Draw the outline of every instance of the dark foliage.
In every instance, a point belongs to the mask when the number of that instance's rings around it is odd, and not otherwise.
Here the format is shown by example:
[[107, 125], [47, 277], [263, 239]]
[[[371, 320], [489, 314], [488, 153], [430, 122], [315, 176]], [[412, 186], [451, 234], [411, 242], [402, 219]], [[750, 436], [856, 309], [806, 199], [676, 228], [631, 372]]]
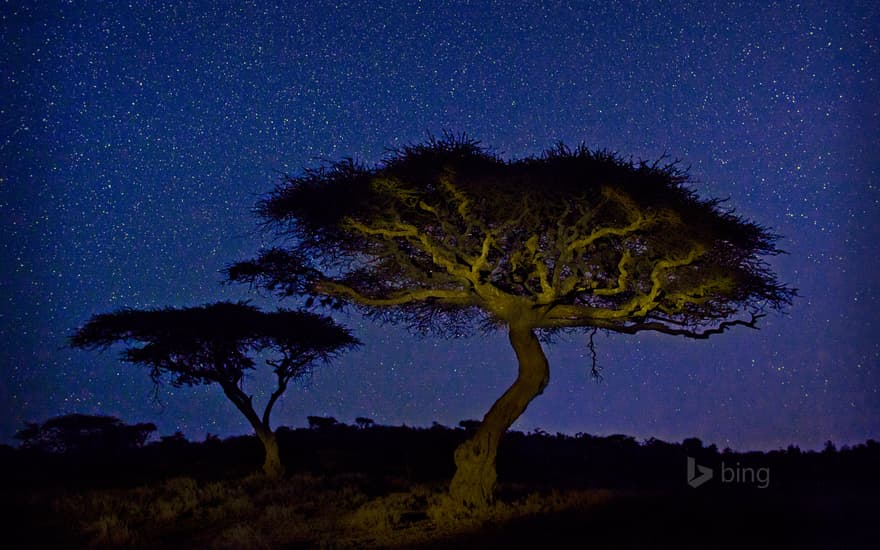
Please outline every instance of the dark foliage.
[[359, 343], [350, 333], [327, 317], [308, 312], [281, 309], [267, 314], [246, 303], [217, 302], [213, 304], [182, 309], [170, 308], [146, 310], [124, 309], [111, 313], [95, 315], [69, 339], [73, 347], [89, 349], [104, 349], [116, 343], [140, 344], [131, 346], [122, 353], [123, 361], [151, 366], [151, 375], [157, 383], [163, 375], [170, 375], [172, 384], [176, 386], [217, 382], [223, 384], [239, 385], [245, 372], [254, 368], [253, 354], [270, 350], [281, 356], [270, 363], [277, 375], [288, 379], [302, 375], [315, 361], [328, 360]]
[[337, 426], [339, 424], [336, 418], [332, 417], [308, 416], [307, 419], [310, 428], [317, 429], [325, 429]]
[[[872, 440], [842, 451], [828, 452], [781, 450], [768, 452], [722, 453], [713, 445], [703, 445], [695, 438], [679, 443], [650, 439], [642, 442], [622, 434], [606, 436], [550, 434], [539, 431], [528, 433], [512, 431], [502, 440], [498, 464], [499, 478], [503, 484], [525, 483], [532, 487], [587, 488], [610, 488], [645, 491], [662, 490], [690, 491], [685, 478], [686, 456], [692, 456], [701, 464], [715, 469], [716, 479], [706, 490], [744, 491], [754, 495], [759, 490], [756, 484], [719, 483], [720, 463], [742, 469], [768, 467], [770, 471], [769, 488], [781, 491], [811, 490], [820, 491], [827, 487], [856, 487], [864, 480], [865, 486], [878, 486], [880, 479], [873, 471], [872, 460], [880, 459], [880, 444]], [[413, 481], [442, 481], [455, 470], [450, 451], [470, 436], [470, 429], [455, 429], [436, 424], [429, 428], [374, 426], [370, 431], [339, 423], [329, 430], [279, 428], [280, 445], [303, 450], [293, 455], [288, 463], [292, 472], [302, 468], [316, 474], [333, 475], [349, 472], [361, 472], [373, 475], [402, 475]]]
[[[869, 547], [873, 537], [873, 502], [880, 485], [875, 466], [880, 457], [880, 444], [872, 440], [850, 447], [827, 446], [823, 452], [803, 451], [795, 447], [764, 453], [720, 452], [692, 437], [679, 444], [652, 439], [640, 443], [626, 435], [604, 436], [511, 432], [503, 441], [499, 464], [501, 498], [506, 502], [532, 494], [596, 489], [611, 490], [612, 500], [603, 504], [546, 516], [540, 514], [505, 525], [488, 524], [462, 538], [436, 540], [436, 547], [626, 547], [724, 548], [789, 547], [796, 548]], [[96, 488], [116, 491], [147, 485], [158, 487], [190, 478], [193, 487], [217, 487], [218, 479], [236, 483], [260, 461], [260, 443], [254, 436], [189, 442], [180, 433], [112, 457], [104, 453], [49, 453], [31, 449], [0, 448], [0, 495], [14, 526], [7, 539], [14, 547], [82, 547], [86, 543], [76, 537], [76, 528], [45, 512], [55, 503], [54, 496], [87, 494]], [[343, 487], [371, 499], [407, 490], [414, 485], [445, 480], [454, 468], [450, 452], [468, 436], [467, 431], [434, 424], [430, 429], [377, 426], [367, 430], [339, 423], [332, 429], [277, 429], [289, 477], [271, 485], [299, 487], [294, 504], [315, 511], [312, 493], [301, 493], [301, 479], [314, 479], [323, 487]], [[765, 489], [748, 483], [723, 483], [718, 475], [721, 464], [738, 468], [769, 468], [771, 481]], [[686, 486], [685, 463], [688, 456], [716, 470], [716, 480], [697, 489]], [[196, 539], [162, 539], [167, 546], [192, 546], [183, 541], [202, 540], [222, 525], [190, 525], [195, 531], [180, 535]]]
[[156, 429], [153, 423], [140, 423], [133, 425], [127, 425], [116, 417], [76, 414], [71, 414], [52, 418], [41, 424], [29, 423], [26, 428], [15, 434], [15, 438], [21, 441], [21, 448], [50, 453], [62, 453], [77, 454], [101, 452], [111, 454], [142, 447]]
[[481, 421], [472, 419], [466, 419], [459, 422], [458, 426], [466, 430], [473, 431], [479, 428], [482, 423]]
[[286, 246], [269, 249], [253, 260], [232, 265], [228, 270], [229, 279], [259, 285], [284, 295], [323, 296], [326, 304], [351, 303], [382, 319], [407, 321], [416, 328], [457, 336], [476, 320], [510, 323], [524, 317], [523, 310], [511, 307], [512, 300], [538, 311], [529, 324], [544, 331], [581, 325], [625, 332], [652, 330], [701, 338], [738, 324], [752, 326], [765, 309], [787, 305], [795, 292], [780, 284], [762, 257], [779, 253], [772, 232], [722, 208], [722, 200], [702, 200], [691, 190], [689, 176], [674, 163], [631, 162], [612, 153], [559, 145], [539, 156], [505, 162], [467, 137], [448, 136], [398, 150], [374, 168], [346, 160], [286, 178], [256, 209], [268, 226], [288, 238]]
[[[703, 465], [718, 469], [720, 463], [741, 468], [770, 468], [769, 489], [784, 491], [802, 490], [819, 491], [833, 487], [880, 487], [880, 478], [873, 467], [880, 458], [880, 444], [874, 440], [838, 450], [804, 451], [796, 447], [768, 452], [719, 452], [714, 445], [705, 446], [697, 439], [687, 439], [680, 443], [651, 439], [640, 442], [627, 435], [594, 436], [580, 433], [574, 436], [537, 431], [530, 433], [511, 431], [502, 441], [498, 472], [502, 483], [565, 488], [587, 487], [644, 490], [693, 490], [686, 485], [685, 460], [689, 455]], [[247, 474], [260, 459], [260, 443], [254, 436], [239, 436], [220, 440], [209, 436], [204, 442], [188, 441], [180, 432], [141, 447], [131, 445], [121, 457], [111, 457], [92, 447], [80, 452], [25, 447], [2, 454], [7, 466], [2, 469], [4, 483], [20, 486], [37, 482], [54, 483], [68, 479], [77, 483], [84, 480], [125, 482], [164, 476], [189, 475], [199, 478]], [[334, 475], [354, 471], [374, 476], [402, 476], [412, 481], [445, 480], [454, 469], [450, 451], [468, 437], [468, 430], [449, 428], [436, 423], [430, 428], [395, 427], [375, 425], [369, 430], [337, 422], [332, 429], [278, 428], [277, 437], [284, 454], [288, 473], [306, 471], [319, 475]], [[718, 478], [706, 490], [755, 491], [757, 486], [731, 483], [725, 488]]]
[[365, 429], [374, 426], [375, 422], [371, 418], [363, 417], [358, 417], [355, 419], [356, 425], [360, 428]]

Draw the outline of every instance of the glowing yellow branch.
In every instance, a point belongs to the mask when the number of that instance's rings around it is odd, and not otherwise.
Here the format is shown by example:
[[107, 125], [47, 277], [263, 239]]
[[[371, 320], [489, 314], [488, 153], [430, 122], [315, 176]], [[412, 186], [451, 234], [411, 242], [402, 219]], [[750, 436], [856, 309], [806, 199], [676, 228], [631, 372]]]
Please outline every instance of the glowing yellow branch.
[[337, 282], [326, 281], [316, 284], [316, 291], [329, 295], [345, 296], [360, 304], [370, 306], [387, 306], [402, 305], [408, 303], [433, 299], [452, 301], [459, 303], [472, 301], [472, 296], [469, 291], [455, 290], [430, 289], [418, 290], [404, 290], [393, 295], [381, 298], [374, 298], [365, 296], [348, 286]]
[[348, 227], [365, 235], [383, 237], [388, 240], [399, 238], [409, 239], [412, 244], [418, 243], [424, 252], [430, 254], [434, 263], [451, 273], [471, 281], [470, 272], [457, 264], [453, 255], [444, 253], [441, 246], [426, 235], [418, 230], [418, 228], [410, 224], [398, 223], [393, 228], [371, 227], [349, 218], [345, 222]]
[[635, 221], [623, 227], [606, 227], [593, 230], [587, 237], [573, 241], [568, 247], [568, 251], [572, 252], [583, 249], [600, 239], [610, 236], [626, 236], [635, 232], [643, 228], [648, 225], [649, 219], [640, 216]]
[[539, 297], [539, 301], [546, 302], [551, 301], [555, 296], [554, 288], [551, 284], [549, 278], [549, 270], [543, 259], [543, 255], [539, 253], [538, 249], [539, 245], [539, 236], [536, 234], [530, 237], [524, 244], [525, 252], [519, 251], [515, 253], [511, 256], [511, 264], [514, 269], [518, 268], [521, 262], [533, 268], [533, 272], [537, 274], [541, 287], [541, 291]]
[[464, 219], [468, 219], [468, 209], [470, 204], [470, 200], [467, 195], [455, 186], [452, 182], [453, 173], [448, 172], [440, 178], [440, 184], [452, 197], [458, 204], [457, 210], [460, 216]]
[[436, 208], [433, 207], [424, 202], [425, 201], [420, 200], [418, 204], [418, 205], [421, 209], [431, 213], [438, 217], [439, 219], [439, 214]]
[[[659, 213], [655, 212], [645, 215], [642, 210], [628, 195], [605, 186], [602, 190], [603, 199], [594, 211], [609, 201], [617, 203], [624, 211], [630, 223], [622, 227], [603, 227], [594, 229], [588, 236], [575, 240], [569, 244], [567, 250], [571, 252], [584, 249], [598, 240], [610, 236], [627, 236], [652, 224], [663, 221], [674, 223], [677, 218], [673, 213], [664, 211]], [[590, 213], [586, 212], [578, 223], [589, 221]]]
[[347, 227], [355, 230], [365, 235], [374, 236], [381, 236], [388, 239], [414, 237], [418, 239], [419, 235], [418, 227], [408, 224], [398, 223], [395, 228], [391, 228], [371, 227], [356, 221], [351, 218], [347, 218], [344, 223]]
[[374, 190], [394, 197], [408, 206], [414, 206], [418, 200], [418, 192], [410, 189], [406, 189], [398, 179], [394, 178], [386, 178], [378, 177], [371, 180], [371, 185]]
[[626, 290], [627, 279], [629, 274], [626, 268], [627, 263], [633, 259], [629, 249], [625, 249], [623, 254], [618, 264], [618, 268], [619, 274], [616, 287], [610, 288], [598, 288], [593, 291], [594, 294], [602, 296], [609, 296], [619, 294]]
[[663, 275], [666, 270], [678, 267], [689, 265], [705, 253], [705, 248], [699, 245], [695, 245], [685, 258], [677, 259], [666, 259], [658, 261], [652, 270], [651, 276], [652, 284], [651, 292], [647, 295], [638, 297], [633, 305], [637, 311], [636, 315], [645, 316], [649, 311], [657, 306], [656, 300], [662, 290], [666, 280]]
[[581, 323], [586, 326], [592, 321], [601, 320], [620, 320], [630, 317], [630, 312], [622, 309], [603, 308], [574, 305], [554, 305], [545, 317], [547, 326], [561, 326], [564, 324], [569, 325], [572, 323]]
[[698, 286], [667, 295], [665, 300], [674, 304], [674, 308], [661, 308], [668, 313], [674, 313], [681, 310], [685, 304], [689, 303], [694, 304], [701, 304], [707, 302], [715, 296], [729, 292], [733, 286], [733, 279], [725, 276], [721, 276], [704, 282]]
[[476, 273], [480, 270], [488, 266], [487, 260], [494, 240], [491, 234], [486, 234], [482, 243], [480, 256], [476, 258], [472, 265], [471, 270], [472, 273]]

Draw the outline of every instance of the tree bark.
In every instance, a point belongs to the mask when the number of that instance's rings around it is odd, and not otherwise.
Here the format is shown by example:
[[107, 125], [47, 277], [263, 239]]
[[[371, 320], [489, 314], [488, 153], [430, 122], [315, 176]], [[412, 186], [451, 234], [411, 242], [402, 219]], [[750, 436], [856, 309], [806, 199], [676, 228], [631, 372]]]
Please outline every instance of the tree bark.
[[263, 467], [263, 471], [266, 477], [273, 479], [278, 479], [283, 475], [284, 469], [281, 463], [279, 449], [276, 436], [272, 431], [268, 432], [258, 433], [258, 437], [263, 444], [265, 453], [265, 457]]
[[519, 361], [517, 380], [494, 404], [484, 418], [482, 423], [473, 437], [459, 446], [455, 452], [456, 473], [450, 485], [450, 496], [455, 504], [471, 509], [484, 507], [491, 503], [496, 482], [496, 454], [502, 435], [525, 410], [530, 402], [543, 392], [549, 381], [549, 365], [534, 331], [529, 327], [512, 327], [509, 332], [509, 339]]
[[276, 436], [269, 426], [268, 421], [268, 408], [263, 421], [257, 415], [253, 408], [251, 397], [247, 396], [236, 384], [220, 382], [225, 394], [230, 400], [242, 413], [254, 429], [256, 434], [264, 446], [265, 455], [263, 467], [263, 471], [266, 476], [273, 479], [280, 478], [284, 472], [280, 457]]

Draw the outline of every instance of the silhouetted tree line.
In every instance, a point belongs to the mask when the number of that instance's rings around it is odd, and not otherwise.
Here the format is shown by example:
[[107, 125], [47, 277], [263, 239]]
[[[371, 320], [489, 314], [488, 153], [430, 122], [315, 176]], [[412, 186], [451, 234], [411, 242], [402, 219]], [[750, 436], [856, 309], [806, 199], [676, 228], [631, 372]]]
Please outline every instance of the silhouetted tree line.
[[28, 423], [26, 428], [18, 432], [14, 437], [21, 441], [21, 448], [50, 453], [65, 453], [74, 454], [96, 452], [103, 450], [121, 452], [129, 449], [143, 447], [148, 438], [157, 428], [153, 423], [141, 423], [133, 425], [127, 425], [115, 417], [100, 415], [71, 414], [50, 419], [42, 424]]
[[[538, 429], [530, 433], [511, 431], [503, 438], [498, 463], [499, 479], [503, 482], [562, 488], [592, 487], [643, 490], [692, 490], [686, 485], [685, 467], [687, 456], [705, 466], [743, 469], [769, 468], [771, 488], [787, 490], [880, 486], [874, 469], [880, 458], [880, 443], [873, 441], [838, 449], [829, 441], [822, 451], [803, 451], [794, 445], [777, 451], [740, 453], [703, 444], [697, 437], [674, 443], [652, 438], [641, 442], [627, 435], [551, 434]], [[225, 438], [209, 434], [204, 441], [190, 441], [180, 432], [147, 442], [156, 427], [150, 423], [127, 425], [114, 417], [77, 415], [54, 418], [42, 424], [30, 424], [17, 434], [21, 446], [0, 448], [3, 483], [28, 487], [41, 482], [54, 483], [126, 485], [176, 475], [209, 478], [248, 475], [263, 459], [263, 445], [255, 435]], [[285, 471], [332, 475], [355, 473], [382, 479], [390, 476], [410, 482], [443, 481], [456, 471], [451, 452], [478, 429], [479, 421], [463, 420], [456, 429], [435, 423], [429, 428], [380, 426], [368, 418], [358, 417], [352, 426], [330, 417], [309, 416], [309, 428], [279, 427], [276, 431]], [[753, 490], [746, 484], [729, 484], [730, 489]], [[715, 484], [702, 487], [698, 491], [718, 490], [717, 478]]]

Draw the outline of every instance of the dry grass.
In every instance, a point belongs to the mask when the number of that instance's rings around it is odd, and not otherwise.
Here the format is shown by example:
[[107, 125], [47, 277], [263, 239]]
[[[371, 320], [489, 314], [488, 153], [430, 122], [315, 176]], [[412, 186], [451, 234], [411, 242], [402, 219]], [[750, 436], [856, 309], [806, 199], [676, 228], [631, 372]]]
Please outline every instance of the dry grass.
[[408, 488], [399, 480], [383, 480], [382, 486], [393, 491], [371, 499], [376, 484], [356, 475], [322, 478], [304, 474], [297, 474], [280, 481], [269, 481], [257, 476], [225, 481], [199, 482], [189, 478], [173, 478], [160, 484], [123, 490], [99, 490], [54, 497], [53, 508], [61, 522], [75, 526], [77, 539], [70, 542], [101, 548], [188, 546], [229, 549], [298, 546], [330, 548], [411, 547], [480, 530], [487, 525], [498, 525], [524, 517], [553, 513], [574, 507], [590, 506], [607, 500], [610, 494], [602, 491], [532, 493], [513, 499], [503, 500], [477, 514], [464, 515], [447, 503], [444, 485], [420, 485]]

